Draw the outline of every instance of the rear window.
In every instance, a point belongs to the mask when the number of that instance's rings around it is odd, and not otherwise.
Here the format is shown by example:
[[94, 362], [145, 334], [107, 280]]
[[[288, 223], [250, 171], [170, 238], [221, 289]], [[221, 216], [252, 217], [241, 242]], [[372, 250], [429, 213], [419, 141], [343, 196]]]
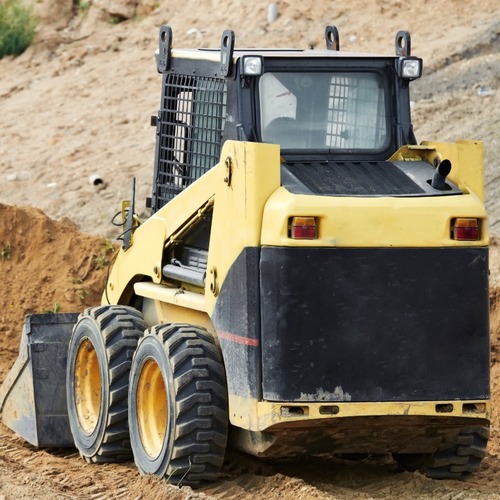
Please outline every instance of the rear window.
[[357, 72], [301, 73], [276, 72], [263, 74], [259, 82], [260, 114], [261, 137], [263, 142], [277, 143], [284, 149], [332, 149], [379, 150], [386, 146], [389, 134], [387, 121], [385, 89], [382, 78], [377, 73], [361, 73]]

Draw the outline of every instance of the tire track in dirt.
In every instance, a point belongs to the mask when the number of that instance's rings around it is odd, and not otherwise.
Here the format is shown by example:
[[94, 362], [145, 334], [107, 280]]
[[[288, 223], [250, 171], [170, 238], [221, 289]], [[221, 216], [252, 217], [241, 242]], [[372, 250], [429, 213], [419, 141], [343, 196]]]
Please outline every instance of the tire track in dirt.
[[[145, 478], [140, 476], [133, 463], [119, 464], [105, 464], [94, 466], [87, 464], [74, 449], [61, 449], [52, 451], [38, 450], [11, 433], [4, 425], [0, 423], [0, 498], [3, 493], [6, 499], [18, 497], [36, 498], [86, 498], [96, 500], [115, 498], [149, 498], [154, 497], [178, 500], [185, 498], [185, 490], [181, 495], [181, 490], [164, 482], [158, 478]], [[4, 489], [4, 485], [9, 487]]]

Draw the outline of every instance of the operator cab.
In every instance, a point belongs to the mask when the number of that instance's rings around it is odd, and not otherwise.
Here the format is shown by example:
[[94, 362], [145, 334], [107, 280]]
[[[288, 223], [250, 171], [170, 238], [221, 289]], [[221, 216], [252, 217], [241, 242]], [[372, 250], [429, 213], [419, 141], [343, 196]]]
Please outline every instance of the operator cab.
[[[396, 55], [384, 55], [340, 53], [337, 28], [329, 26], [325, 32], [327, 50], [265, 49], [234, 49], [234, 32], [226, 30], [223, 34], [220, 49], [171, 50], [172, 34], [168, 25], [160, 29], [160, 43], [157, 55], [157, 69], [163, 76], [162, 106], [152, 123], [157, 127], [157, 141], [151, 210], [156, 211], [218, 163], [222, 146], [226, 140], [261, 142], [279, 144], [284, 165], [341, 162], [385, 162], [403, 145], [416, 144], [410, 117], [409, 82], [421, 76], [422, 60], [410, 55], [411, 40], [407, 31], [396, 34]], [[284, 185], [290, 176], [283, 172]], [[387, 190], [377, 194], [392, 194]]]

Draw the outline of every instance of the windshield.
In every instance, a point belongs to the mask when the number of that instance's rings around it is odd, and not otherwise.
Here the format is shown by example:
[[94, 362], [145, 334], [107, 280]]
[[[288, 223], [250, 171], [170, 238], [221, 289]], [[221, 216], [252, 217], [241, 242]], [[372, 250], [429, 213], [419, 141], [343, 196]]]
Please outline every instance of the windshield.
[[264, 74], [259, 80], [261, 133], [262, 142], [279, 143], [282, 149], [353, 149], [376, 150], [381, 149], [386, 145], [388, 134], [384, 85], [381, 77], [375, 73], [334, 72], [324, 73], [297, 73], [277, 72]]

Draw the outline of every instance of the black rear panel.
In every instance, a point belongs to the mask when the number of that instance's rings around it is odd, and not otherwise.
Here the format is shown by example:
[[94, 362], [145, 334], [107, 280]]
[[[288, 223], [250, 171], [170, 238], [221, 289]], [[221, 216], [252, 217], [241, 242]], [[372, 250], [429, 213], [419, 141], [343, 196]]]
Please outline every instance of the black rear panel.
[[483, 248], [411, 249], [283, 248], [266, 247], [261, 250], [261, 334], [264, 399], [274, 401], [389, 401], [483, 399], [489, 397], [489, 345], [488, 250]]

